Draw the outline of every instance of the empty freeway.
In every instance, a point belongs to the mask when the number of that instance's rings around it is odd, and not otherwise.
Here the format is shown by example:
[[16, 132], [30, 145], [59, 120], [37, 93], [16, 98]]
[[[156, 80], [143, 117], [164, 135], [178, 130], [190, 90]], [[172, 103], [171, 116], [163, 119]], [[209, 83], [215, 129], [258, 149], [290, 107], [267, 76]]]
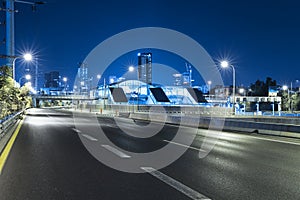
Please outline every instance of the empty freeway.
[[[99, 199], [103, 200], [126, 199], [130, 200], [139, 199], [173, 199], [223, 199], [296, 199], [300, 197], [300, 140], [265, 136], [224, 132], [220, 133], [199, 129], [191, 145], [173, 141], [174, 137], [179, 130], [179, 126], [168, 124], [154, 124], [151, 130], [159, 130], [157, 134], [147, 138], [134, 137], [136, 133], [133, 123], [146, 129], [148, 123], [144, 121], [133, 122], [129, 119], [104, 117], [97, 117], [97, 122], [108, 139], [109, 143], [94, 135], [99, 127], [93, 125], [88, 115], [77, 113], [76, 117], [70, 112], [47, 109], [31, 109], [25, 117], [0, 176], [0, 195], [2, 200], [35, 199]], [[117, 170], [123, 168], [123, 163], [129, 163], [138, 154], [145, 154], [165, 147], [167, 145], [173, 145], [187, 150], [178, 159], [166, 166], [161, 168], [150, 166], [137, 165], [136, 173], [130, 173], [125, 170]], [[202, 144], [208, 138], [216, 139], [216, 143], [212, 150], [203, 158], [199, 158]], [[86, 148], [87, 142], [100, 149], [98, 154], [105, 155], [105, 159], [112, 159], [115, 166], [111, 166], [91, 153], [92, 149]], [[186, 137], [190, 137], [192, 128], [185, 127], [181, 130], [186, 132]], [[172, 151], [164, 156], [172, 157]], [[126, 127], [125, 131], [119, 127]]]

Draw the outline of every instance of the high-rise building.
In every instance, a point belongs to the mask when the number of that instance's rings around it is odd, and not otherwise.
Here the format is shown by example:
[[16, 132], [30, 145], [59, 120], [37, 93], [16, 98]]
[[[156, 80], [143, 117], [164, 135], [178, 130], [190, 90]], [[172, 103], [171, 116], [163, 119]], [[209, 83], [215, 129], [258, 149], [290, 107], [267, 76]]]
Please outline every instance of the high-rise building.
[[79, 76], [80, 81], [87, 81], [88, 79], [88, 71], [87, 64], [85, 63], [79, 63], [78, 74], [78, 78]]
[[88, 68], [86, 63], [80, 62], [82, 63], [79, 63], [77, 78], [77, 89], [80, 94], [85, 94], [85, 95], [89, 94], [90, 86], [90, 79], [88, 77]]
[[182, 84], [182, 74], [176, 73], [174, 75], [173, 73], [174, 81], [174, 85], [177, 86], [181, 86]]
[[183, 80], [182, 84], [185, 86], [191, 86], [190, 73], [188, 72], [184, 72], [182, 75], [182, 80]]
[[138, 78], [139, 80], [148, 84], [152, 84], [152, 53], [139, 53], [138, 56]]
[[52, 71], [48, 73], [45, 73], [44, 77], [45, 79], [44, 87], [47, 88], [56, 88], [60, 87], [60, 81], [59, 72], [57, 71]]

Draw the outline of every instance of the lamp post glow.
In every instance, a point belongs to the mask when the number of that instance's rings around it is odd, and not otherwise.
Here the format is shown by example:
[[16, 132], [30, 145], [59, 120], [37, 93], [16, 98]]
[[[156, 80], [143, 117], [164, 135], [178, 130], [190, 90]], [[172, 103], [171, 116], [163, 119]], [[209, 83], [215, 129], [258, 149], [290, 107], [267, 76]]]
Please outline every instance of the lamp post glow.
[[235, 83], [236, 79], [235, 74], [235, 69], [233, 65], [229, 64], [229, 62], [225, 60], [223, 62], [222, 60], [220, 64], [222, 68], [226, 68], [230, 66], [231, 68], [232, 66], [233, 78], [233, 110], [235, 114], [235, 86], [236, 88]]
[[23, 55], [24, 60], [29, 61], [33, 60], [32, 59], [32, 55], [29, 53], [27, 53]]
[[28, 82], [31, 78], [31, 75], [30, 74], [26, 74], [26, 75], [21, 77], [20, 79], [19, 77], [19, 82], [18, 82], [21, 88], [21, 81], [24, 77]]
[[13, 80], [15, 80], [15, 63], [17, 59], [22, 58], [26, 61], [31, 61], [32, 59], [32, 55], [28, 53], [24, 54], [21, 58], [20, 56], [14, 57], [12, 64], [13, 72]]
[[243, 95], [244, 97], [245, 95], [245, 89], [244, 88], [240, 88], [239, 91], [239, 93]]
[[[35, 90], [39, 89], [37, 87], [38, 68], [38, 59], [39, 58], [35, 57], [35, 85], [34, 83], [35, 87]], [[28, 62], [33, 60], [33, 57], [31, 53], [27, 53], [23, 55], [23, 59]]]
[[31, 78], [31, 76], [32, 75], [29, 74], [25, 75], [25, 79], [28, 80], [32, 79]]
[[286, 85], [285, 85], [281, 88], [284, 90], [288, 90], [288, 86]]
[[128, 70], [131, 72], [133, 72], [135, 70], [133, 66], [129, 66]]

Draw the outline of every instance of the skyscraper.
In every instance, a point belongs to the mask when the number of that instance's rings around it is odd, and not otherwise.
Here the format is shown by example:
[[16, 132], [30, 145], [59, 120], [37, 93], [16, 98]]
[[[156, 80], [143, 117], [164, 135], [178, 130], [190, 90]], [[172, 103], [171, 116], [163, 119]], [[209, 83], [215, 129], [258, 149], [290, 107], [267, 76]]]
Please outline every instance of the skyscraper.
[[139, 53], [138, 56], [138, 76], [139, 80], [148, 84], [152, 84], [152, 53]]
[[44, 87], [47, 88], [56, 88], [60, 87], [59, 76], [59, 72], [57, 71], [52, 71], [48, 73], [45, 73], [44, 77], [45, 79]]
[[88, 77], [88, 68], [86, 63], [80, 62], [79, 64], [77, 76], [76, 81], [76, 87], [77, 91], [75, 92], [79, 92], [79, 94], [87, 95], [89, 94], [90, 84], [90, 79]]

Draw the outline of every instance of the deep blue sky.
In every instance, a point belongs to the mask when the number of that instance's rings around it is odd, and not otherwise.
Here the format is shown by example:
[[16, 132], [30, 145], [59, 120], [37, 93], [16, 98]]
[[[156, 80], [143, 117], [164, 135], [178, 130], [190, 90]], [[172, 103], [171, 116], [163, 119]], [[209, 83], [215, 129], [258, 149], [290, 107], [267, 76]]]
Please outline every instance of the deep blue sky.
[[[48, 0], [47, 4], [39, 6], [36, 12], [31, 12], [30, 6], [16, 3], [15, 7], [21, 11], [15, 15], [16, 35], [16, 51], [20, 52], [30, 49], [38, 55], [41, 73], [53, 70], [58, 70], [62, 76], [75, 77], [78, 65], [94, 47], [109, 37], [120, 32], [130, 29], [150, 26], [167, 28], [182, 32], [199, 42], [214, 59], [229, 58], [236, 69], [237, 85], [248, 85], [259, 79], [264, 80], [268, 75], [280, 83], [289, 83], [296, 79], [300, 79], [299, 61], [300, 49], [300, 2], [296, 0], [274, 1], [251, 0], [247, 1], [233, 0], [229, 1], [221, 0], [154, 0], [150, 1], [134, 0], [84, 0], [80, 1], [62, 0]], [[227, 86], [231, 83], [231, 72], [221, 72]], [[17, 63], [18, 77], [22, 72], [21, 63]], [[0, 31], [4, 38], [4, 27]], [[6, 53], [2, 45], [1, 52]], [[4, 13], [1, 13], [2, 19], [4, 19]], [[155, 63], [155, 54], [152, 59]]]

